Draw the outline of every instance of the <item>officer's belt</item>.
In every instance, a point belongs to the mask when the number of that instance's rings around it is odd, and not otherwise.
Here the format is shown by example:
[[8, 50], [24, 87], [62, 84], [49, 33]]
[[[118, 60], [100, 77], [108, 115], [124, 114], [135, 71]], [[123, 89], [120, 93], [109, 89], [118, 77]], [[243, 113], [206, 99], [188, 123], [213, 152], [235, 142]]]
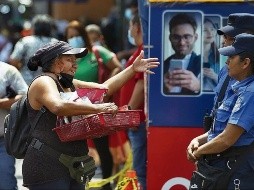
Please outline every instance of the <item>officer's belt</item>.
[[[251, 146], [254, 146], [252, 145], [246, 145], [242, 146], [235, 146], [231, 147], [224, 151], [220, 153], [214, 154], [207, 154], [203, 156], [207, 161], [221, 158], [226, 158], [235, 157], [243, 154], [249, 149], [250, 149]], [[253, 149], [254, 151], [254, 148]]]

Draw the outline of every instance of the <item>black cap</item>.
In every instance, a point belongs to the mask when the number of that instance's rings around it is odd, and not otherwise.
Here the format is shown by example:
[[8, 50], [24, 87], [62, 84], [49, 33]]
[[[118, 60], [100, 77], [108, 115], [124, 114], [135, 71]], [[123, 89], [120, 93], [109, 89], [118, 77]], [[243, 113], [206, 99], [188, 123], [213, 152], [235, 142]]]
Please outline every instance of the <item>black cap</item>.
[[235, 39], [234, 43], [230, 46], [225, 47], [221, 48], [218, 49], [218, 50], [221, 55], [228, 56], [236, 55], [241, 53], [246, 52], [252, 54], [254, 54], [254, 35], [250, 34], [243, 33], [236, 36]]
[[223, 35], [225, 34], [231, 37], [234, 37], [239, 34], [248, 32], [249, 31], [254, 31], [254, 14], [244, 13], [235, 13], [229, 15], [227, 25], [217, 30], [218, 35]]
[[45, 45], [36, 51], [36, 53], [31, 57], [30, 58], [27, 64], [28, 68], [33, 71], [36, 71], [38, 68], [38, 66], [44, 67], [46, 65], [52, 60], [62, 54], [69, 55], [75, 55], [77, 59], [78, 58], [85, 57], [83, 56], [87, 55], [88, 51], [86, 48], [74, 48], [67, 43], [68, 42], [60, 41], [56, 41], [58, 42], [50, 43], [49, 43]]
[[32, 61], [38, 61], [38, 66], [41, 66], [51, 60], [62, 54], [69, 55], [75, 55], [77, 59], [78, 58], [84, 57], [88, 52], [89, 51], [85, 48], [74, 48], [67, 43], [67, 42], [62, 41], [58, 41], [56, 42], [47, 44], [36, 51], [36, 53], [29, 59], [32, 59]]

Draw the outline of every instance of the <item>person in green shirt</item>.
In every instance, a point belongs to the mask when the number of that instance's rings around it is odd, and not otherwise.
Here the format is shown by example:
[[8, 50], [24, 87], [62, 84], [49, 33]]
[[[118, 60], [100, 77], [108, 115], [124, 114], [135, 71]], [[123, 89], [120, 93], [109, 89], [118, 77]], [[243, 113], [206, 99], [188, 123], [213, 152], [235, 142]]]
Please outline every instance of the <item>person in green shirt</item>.
[[[89, 52], [86, 57], [81, 58], [78, 61], [78, 68], [74, 78], [76, 78], [83, 81], [94, 82], [99, 82], [98, 77], [98, 62], [97, 60], [94, 52]], [[121, 71], [121, 65], [118, 66], [118, 61], [114, 62], [113, 60], [115, 56], [116, 55], [112, 52], [111, 52], [102, 46], [96, 45], [96, 48], [99, 54], [103, 64], [108, 68], [109, 67], [110, 71], [114, 73], [113, 74], [112, 76], [116, 74]], [[117, 67], [113, 67], [111, 71], [111, 65]], [[95, 48], [94, 46], [93, 49]]]
[[98, 75], [98, 62], [96, 56], [96, 51], [99, 55], [99, 58], [109, 71], [110, 71], [109, 78], [115, 75], [121, 71], [122, 67], [118, 59], [117, 59], [115, 54], [104, 47], [99, 45], [92, 46], [92, 45], [88, 37], [88, 35], [85, 29], [81, 23], [77, 21], [71, 21], [68, 25], [65, 32], [66, 40], [70, 45], [76, 48], [81, 48], [86, 47], [89, 51], [86, 57], [79, 59], [77, 63], [78, 63], [78, 67], [77, 71], [75, 75], [75, 78], [83, 81], [95, 82], [99, 82]]
[[[80, 80], [90, 82], [104, 83], [99, 76], [99, 62], [104, 65], [109, 72], [108, 78], [112, 77], [121, 71], [122, 69], [121, 65], [117, 58], [115, 54], [104, 47], [99, 45], [95, 45], [93, 46], [89, 38], [84, 26], [78, 21], [75, 20], [70, 22], [66, 28], [65, 34], [66, 40], [72, 47], [77, 48], [81, 48], [85, 47], [88, 49], [88, 53], [85, 57], [81, 58], [77, 61], [78, 67], [75, 74], [74, 78]], [[104, 137], [97, 138], [92, 141], [88, 140], [88, 144], [91, 144], [93, 142], [98, 153], [100, 158], [100, 166], [102, 171], [102, 175], [103, 179], [110, 177], [112, 175], [113, 165], [113, 159], [109, 149], [109, 143], [108, 136], [102, 136]], [[109, 184], [104, 185], [102, 189], [105, 190], [111, 190], [110, 182]]]

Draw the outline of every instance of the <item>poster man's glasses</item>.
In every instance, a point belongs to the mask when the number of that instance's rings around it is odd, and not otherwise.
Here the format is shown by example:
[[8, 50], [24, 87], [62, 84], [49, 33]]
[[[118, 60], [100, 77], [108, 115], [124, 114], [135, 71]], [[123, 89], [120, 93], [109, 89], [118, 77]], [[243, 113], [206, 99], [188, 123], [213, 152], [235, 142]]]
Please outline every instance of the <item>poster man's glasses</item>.
[[179, 41], [184, 40], [185, 42], [189, 42], [194, 39], [192, 38], [195, 36], [188, 34], [187, 34], [180, 36], [182, 35], [173, 34], [171, 35], [170, 36], [171, 41], [176, 43], [177, 42], [181, 42]]

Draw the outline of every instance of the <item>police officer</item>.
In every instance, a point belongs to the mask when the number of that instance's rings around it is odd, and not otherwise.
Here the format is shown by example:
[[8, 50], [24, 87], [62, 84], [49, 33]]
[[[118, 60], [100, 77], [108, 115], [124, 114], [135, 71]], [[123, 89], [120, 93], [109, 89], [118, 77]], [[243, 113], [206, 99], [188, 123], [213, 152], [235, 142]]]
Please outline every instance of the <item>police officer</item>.
[[[217, 34], [223, 36], [223, 41], [222, 43], [224, 47], [231, 45], [234, 41], [234, 37], [239, 34], [243, 33], [247, 33], [254, 34], [254, 14], [244, 13], [232, 13], [234, 14], [230, 14], [228, 18], [227, 25], [217, 30]], [[228, 72], [226, 64], [220, 71], [220, 72], [218, 76], [218, 83], [214, 90], [215, 92], [215, 103], [222, 88], [223, 84], [226, 79], [228, 75]], [[230, 79], [228, 82], [226, 82], [227, 89], [225, 94], [227, 94], [227, 92], [232, 84], [236, 82], [234, 79]], [[222, 61], [223, 65], [227, 58], [227, 57], [223, 56], [222, 58], [223, 62]]]
[[[253, 181], [254, 177], [254, 144], [251, 145], [254, 140], [254, 114], [253, 110], [254, 100], [254, 35], [244, 33], [236, 36], [234, 43], [230, 46], [224, 47], [219, 49], [220, 54], [228, 57], [226, 64], [227, 64], [228, 75], [236, 81], [230, 88], [227, 93], [222, 104], [219, 107], [216, 112], [213, 127], [208, 134], [208, 138], [206, 143], [204, 143], [206, 140], [204, 134], [193, 139], [187, 149], [187, 155], [188, 159], [194, 161], [203, 158], [209, 158], [209, 165], [225, 170], [233, 168], [236, 163], [241, 160], [241, 164], [237, 165], [233, 172], [228, 184], [227, 189], [254, 189], [254, 185]], [[251, 146], [251, 151], [247, 148]]]

